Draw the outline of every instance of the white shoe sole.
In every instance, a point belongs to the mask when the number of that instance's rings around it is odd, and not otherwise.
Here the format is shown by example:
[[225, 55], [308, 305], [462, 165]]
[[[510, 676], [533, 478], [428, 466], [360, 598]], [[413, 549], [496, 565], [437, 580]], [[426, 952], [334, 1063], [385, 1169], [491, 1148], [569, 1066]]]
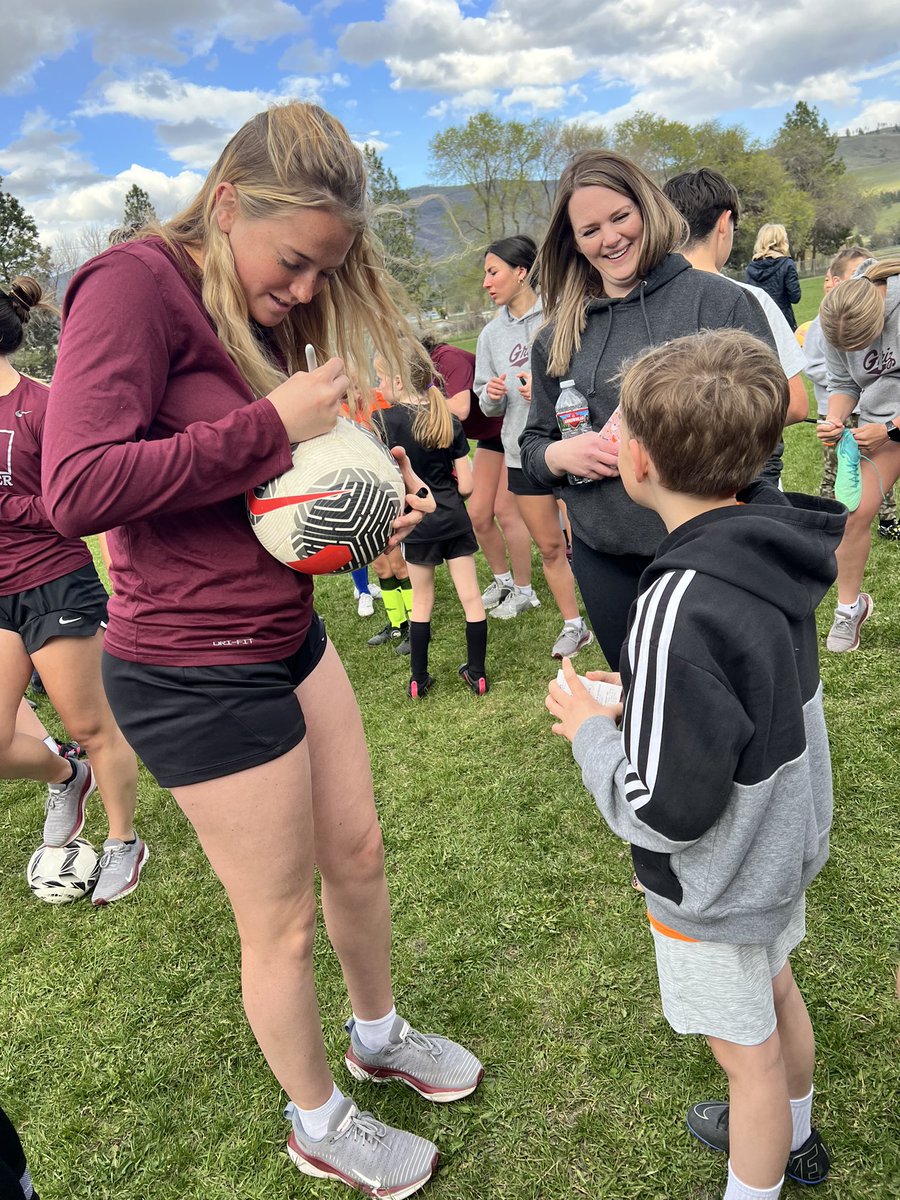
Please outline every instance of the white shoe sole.
[[433, 1175], [440, 1155], [436, 1152], [427, 1174], [409, 1184], [392, 1189], [352, 1179], [324, 1163], [318, 1166], [299, 1150], [293, 1147], [293, 1134], [287, 1145], [287, 1153], [299, 1171], [314, 1178], [335, 1180], [378, 1200], [403, 1200], [423, 1187]]

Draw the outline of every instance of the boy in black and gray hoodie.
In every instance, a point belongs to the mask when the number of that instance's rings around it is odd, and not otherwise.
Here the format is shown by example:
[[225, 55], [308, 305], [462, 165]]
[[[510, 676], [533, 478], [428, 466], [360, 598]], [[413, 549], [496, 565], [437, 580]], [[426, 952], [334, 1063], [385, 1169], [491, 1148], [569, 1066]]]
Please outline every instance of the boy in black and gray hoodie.
[[826, 1179], [829, 1155], [811, 1122], [814, 1040], [809, 1017], [790, 970], [789, 954], [805, 935], [805, 890], [827, 860], [832, 808], [831, 770], [818, 667], [815, 610], [836, 576], [835, 554], [847, 514], [835, 501], [780, 493], [764, 484], [748, 487], [780, 437], [788, 402], [786, 378], [771, 350], [751, 335], [729, 329], [682, 338], [652, 350], [627, 369], [622, 386], [621, 478], [631, 500], [658, 513], [669, 531], [642, 577], [621, 659], [625, 706], [602, 707], [586, 692], [568, 660], [563, 664], [571, 694], [551, 683], [546, 704], [557, 719], [552, 731], [570, 739], [585, 783], [614, 833], [630, 842], [636, 874], [645, 889], [665, 1015], [676, 1032], [704, 1034], [729, 1080], [729, 1104], [706, 1102], [690, 1108], [687, 1126], [707, 1145], [730, 1152], [726, 1200], [776, 1200], [785, 1174], [806, 1184]]

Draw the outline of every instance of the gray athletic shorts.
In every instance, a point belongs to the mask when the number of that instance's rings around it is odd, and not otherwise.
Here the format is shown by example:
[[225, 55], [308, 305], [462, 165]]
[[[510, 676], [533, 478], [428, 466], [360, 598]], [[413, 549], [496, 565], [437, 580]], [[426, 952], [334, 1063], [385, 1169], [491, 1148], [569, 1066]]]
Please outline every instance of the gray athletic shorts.
[[736, 944], [680, 940], [662, 933], [652, 926], [664, 1016], [676, 1032], [683, 1034], [700, 1034], [742, 1045], [758, 1045], [768, 1039], [777, 1027], [771, 980], [784, 968], [790, 954], [805, 936], [805, 896], [801, 896], [792, 913], [786, 928], [773, 942], [766, 944]]

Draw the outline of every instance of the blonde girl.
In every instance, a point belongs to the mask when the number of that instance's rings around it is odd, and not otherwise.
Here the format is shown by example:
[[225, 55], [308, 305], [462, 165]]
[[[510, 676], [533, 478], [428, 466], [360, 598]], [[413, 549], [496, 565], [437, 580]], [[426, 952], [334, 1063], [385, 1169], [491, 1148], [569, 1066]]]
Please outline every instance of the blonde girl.
[[778, 306], [793, 331], [797, 326], [792, 306], [801, 300], [801, 290], [795, 263], [790, 257], [787, 233], [784, 225], [768, 223], [762, 226], [757, 234], [752, 260], [745, 270], [745, 279], [748, 283], [761, 288], [768, 293]]
[[861, 497], [855, 510], [850, 513], [838, 552], [838, 605], [826, 645], [833, 653], [857, 650], [861, 628], [875, 607], [871, 595], [860, 591], [871, 543], [870, 525], [882, 502], [900, 476], [900, 258], [888, 258], [869, 266], [861, 276], [846, 280], [827, 294], [820, 309], [820, 324], [825, 343], [828, 396], [827, 416], [816, 430], [821, 441], [832, 444], [844, 434], [844, 421], [859, 404], [858, 428], [848, 431], [860, 451]]
[[378, 385], [393, 406], [374, 415], [389, 446], [403, 446], [413, 467], [430, 488], [437, 507], [404, 542], [404, 552], [412, 585], [412, 610], [409, 628], [411, 678], [407, 690], [412, 699], [426, 696], [435, 683], [427, 668], [434, 597], [435, 567], [445, 560], [466, 618], [466, 660], [459, 668], [459, 676], [475, 695], [485, 695], [489, 686], [485, 668], [487, 623], [476, 572], [474, 555], [478, 545], [463, 499], [472, 493], [472, 471], [468, 456], [468, 443], [459, 419], [452, 414], [442, 393], [432, 384], [433, 370], [413, 358], [410, 367], [410, 389], [404, 386], [402, 373], [390, 369], [387, 358], [379, 356], [375, 361]]
[[[337, 1087], [326, 1056], [313, 976], [317, 870], [325, 924], [342, 969], [353, 1011], [345, 1060], [355, 1078], [401, 1079], [431, 1100], [451, 1100], [473, 1091], [482, 1073], [475, 1056], [447, 1039], [416, 1034], [394, 1010], [390, 965], [391, 924], [381, 839], [360, 715], [347, 676], [314, 608], [311, 580], [284, 567], [261, 549], [247, 522], [243, 494], [291, 465], [291, 445], [332, 429], [349, 385], [343, 360], [362, 362], [368, 339], [392, 351], [406, 323], [386, 290], [383, 264], [367, 228], [366, 175], [361, 155], [340, 123], [317, 106], [291, 102], [254, 116], [230, 140], [193, 202], [171, 221], [90, 261], [75, 275], [66, 297], [60, 357], [50, 397], [44, 479], [50, 516], [67, 536], [107, 529], [114, 587], [104, 661], [106, 691], [127, 737], [160, 784], [172, 790], [229, 896], [241, 941], [244, 1007], [259, 1046], [289, 1099], [289, 1154], [301, 1171], [374, 1192], [373, 1179], [390, 1194], [409, 1195], [431, 1177], [438, 1152], [429, 1141], [389, 1128], [362, 1112]], [[395, 543], [434, 505], [401, 455], [410, 511], [395, 524]], [[304, 370], [305, 344], [313, 343], [324, 365]]]

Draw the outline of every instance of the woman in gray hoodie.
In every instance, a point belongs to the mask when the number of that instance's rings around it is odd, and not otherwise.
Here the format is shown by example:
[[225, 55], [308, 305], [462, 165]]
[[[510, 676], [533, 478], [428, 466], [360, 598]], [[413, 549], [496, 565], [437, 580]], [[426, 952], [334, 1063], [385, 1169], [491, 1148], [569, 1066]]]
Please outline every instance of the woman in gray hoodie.
[[[516, 235], [495, 241], [486, 249], [484, 286], [500, 312], [482, 331], [477, 341], [474, 389], [482, 412], [488, 416], [504, 416], [501, 432], [509, 487], [523, 520], [540, 553], [545, 578], [565, 624], [551, 651], [553, 658], [571, 657], [594, 640], [579, 611], [572, 572], [568, 559], [554, 489], [527, 479], [522, 469], [519, 441], [531, 405], [531, 342], [542, 321], [541, 302], [532, 285], [532, 271], [537, 251], [536, 243], [526, 235]], [[490, 613], [494, 618], [511, 619], [540, 605], [529, 582], [525, 587], [517, 583]]]
[[859, 413], [858, 429], [848, 431], [853, 441], [838, 447], [839, 471], [849, 448], [853, 460], [858, 449], [861, 493], [857, 507], [850, 514], [838, 552], [838, 602], [834, 622], [827, 638], [827, 648], [835, 653], [858, 649], [860, 628], [874, 609], [871, 596], [860, 591], [871, 543], [870, 525], [882, 501], [900, 477], [900, 258], [889, 258], [869, 265], [861, 276], [849, 279], [827, 294], [820, 309], [820, 325], [825, 341], [828, 396], [828, 413], [816, 432], [823, 442], [834, 443], [844, 435], [844, 421], [858, 403]]

